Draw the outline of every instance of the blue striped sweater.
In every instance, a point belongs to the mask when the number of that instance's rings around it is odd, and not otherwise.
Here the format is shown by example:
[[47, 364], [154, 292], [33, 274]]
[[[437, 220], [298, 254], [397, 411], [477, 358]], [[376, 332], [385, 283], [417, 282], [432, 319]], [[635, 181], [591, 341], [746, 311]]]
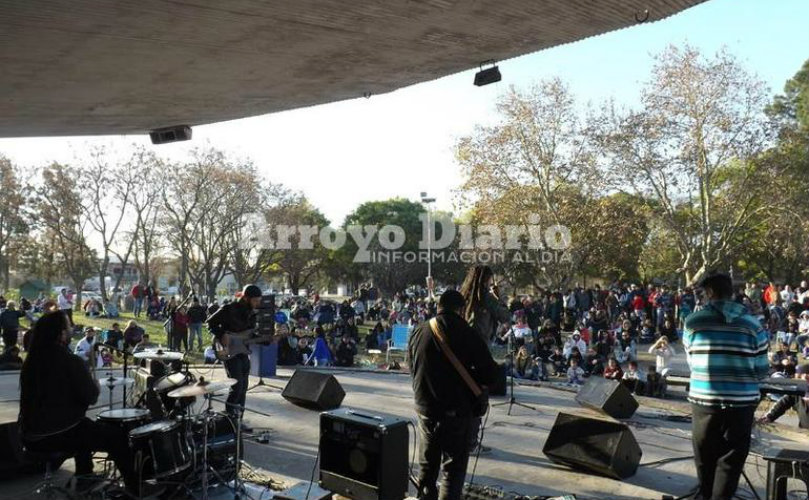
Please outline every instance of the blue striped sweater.
[[760, 399], [759, 380], [768, 377], [768, 363], [767, 354], [769, 343], [769, 336], [756, 319], [747, 313], [744, 305], [730, 301], [712, 301], [703, 309], [689, 315], [685, 321], [683, 342], [691, 372], [690, 380], [689, 401], [699, 405], [726, 407], [756, 405]]

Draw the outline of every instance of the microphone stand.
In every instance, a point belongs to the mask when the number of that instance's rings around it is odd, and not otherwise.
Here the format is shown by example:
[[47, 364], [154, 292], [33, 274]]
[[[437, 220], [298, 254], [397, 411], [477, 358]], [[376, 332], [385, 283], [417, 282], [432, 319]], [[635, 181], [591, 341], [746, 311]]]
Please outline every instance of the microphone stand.
[[507, 334], [507, 349], [509, 353], [510, 365], [511, 372], [510, 377], [510, 397], [508, 401], [504, 401], [490, 405], [493, 407], [508, 405], [507, 415], [511, 415], [512, 407], [515, 405], [541, 413], [536, 407], [523, 403], [517, 401], [514, 394], [514, 375], [515, 365], [514, 361], [515, 347], [512, 340], [514, 335], [513, 331], [509, 330]]

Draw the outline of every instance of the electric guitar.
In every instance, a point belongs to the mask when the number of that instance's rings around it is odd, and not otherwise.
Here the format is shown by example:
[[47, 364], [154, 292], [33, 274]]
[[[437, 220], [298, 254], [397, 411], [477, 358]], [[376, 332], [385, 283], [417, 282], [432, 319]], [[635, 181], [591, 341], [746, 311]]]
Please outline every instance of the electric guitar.
[[224, 362], [240, 354], [250, 354], [249, 344], [268, 344], [284, 336], [279, 334], [271, 335], [259, 335], [255, 333], [257, 329], [253, 328], [239, 332], [227, 332], [214, 342], [214, 351], [217, 359]]

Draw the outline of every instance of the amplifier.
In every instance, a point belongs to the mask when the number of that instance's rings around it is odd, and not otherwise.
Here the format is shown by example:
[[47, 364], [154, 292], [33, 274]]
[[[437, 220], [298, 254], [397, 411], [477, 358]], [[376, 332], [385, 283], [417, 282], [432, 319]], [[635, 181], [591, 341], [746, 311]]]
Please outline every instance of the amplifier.
[[402, 500], [406, 495], [408, 487], [408, 421], [399, 418], [365, 413], [349, 409], [339, 409], [321, 413], [319, 450], [320, 456], [320, 486], [343, 496], [356, 500]]

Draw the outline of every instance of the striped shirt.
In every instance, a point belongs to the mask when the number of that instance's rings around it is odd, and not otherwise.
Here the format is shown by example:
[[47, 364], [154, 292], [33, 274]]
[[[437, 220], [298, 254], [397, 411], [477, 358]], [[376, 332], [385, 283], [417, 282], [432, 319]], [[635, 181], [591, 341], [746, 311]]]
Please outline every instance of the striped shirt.
[[730, 301], [712, 301], [703, 309], [689, 315], [685, 321], [683, 343], [691, 371], [689, 397], [690, 402], [706, 406], [733, 407], [756, 405], [760, 399], [759, 380], [768, 377], [768, 363], [767, 354], [769, 343], [769, 336], [756, 319], [748, 314], [744, 305]]

